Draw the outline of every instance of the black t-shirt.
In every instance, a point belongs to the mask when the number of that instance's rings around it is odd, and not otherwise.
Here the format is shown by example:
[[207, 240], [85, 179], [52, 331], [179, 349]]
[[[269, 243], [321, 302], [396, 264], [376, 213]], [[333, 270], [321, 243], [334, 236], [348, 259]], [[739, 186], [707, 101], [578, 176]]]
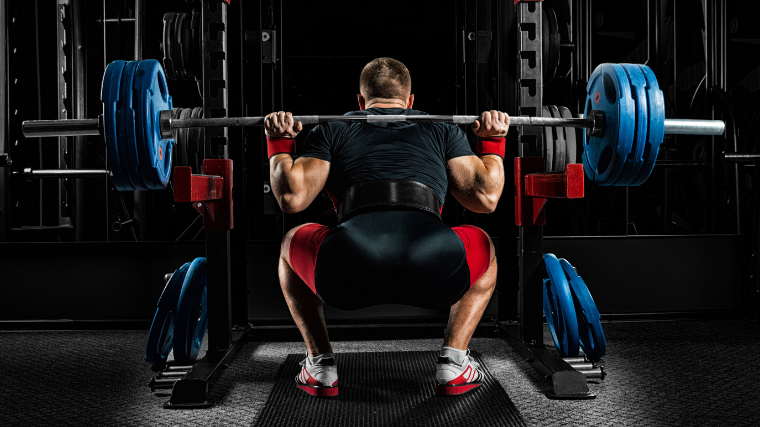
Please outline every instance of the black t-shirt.
[[[331, 122], [317, 125], [307, 136], [304, 152], [299, 157], [314, 157], [331, 163], [326, 188], [340, 200], [346, 190], [357, 183], [383, 179], [408, 180], [419, 182], [432, 188], [442, 205], [447, 189], [446, 160], [462, 156], [474, 155], [464, 132], [456, 125], [437, 122], [399, 122], [377, 123], [355, 122]], [[427, 115], [422, 111], [397, 108], [371, 108], [366, 110], [349, 112], [344, 115]]]

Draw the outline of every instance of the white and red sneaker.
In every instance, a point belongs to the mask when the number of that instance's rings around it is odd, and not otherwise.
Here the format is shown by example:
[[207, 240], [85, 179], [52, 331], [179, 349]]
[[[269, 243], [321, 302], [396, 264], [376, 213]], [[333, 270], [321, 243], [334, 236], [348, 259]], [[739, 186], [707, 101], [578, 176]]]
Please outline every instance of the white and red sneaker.
[[484, 377], [482, 373], [478, 370], [479, 364], [469, 354], [469, 348], [463, 361], [459, 363], [455, 360], [456, 354], [444, 349], [439, 356], [436, 366], [436, 395], [443, 396], [447, 396], [460, 395], [468, 392], [482, 385]]
[[322, 397], [334, 397], [338, 395], [338, 382], [337, 367], [333, 353], [326, 353], [313, 358], [309, 357], [307, 351], [307, 357], [299, 364], [304, 367], [295, 378], [297, 387], [313, 396]]

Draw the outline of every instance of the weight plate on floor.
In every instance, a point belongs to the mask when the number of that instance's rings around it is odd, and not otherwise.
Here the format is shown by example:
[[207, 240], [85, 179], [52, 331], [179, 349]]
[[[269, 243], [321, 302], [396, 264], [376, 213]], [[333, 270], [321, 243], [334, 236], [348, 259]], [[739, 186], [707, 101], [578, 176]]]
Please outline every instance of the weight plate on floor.
[[165, 366], [167, 358], [172, 349], [173, 345], [175, 319], [179, 297], [186, 274], [191, 263], [186, 263], [175, 271], [167, 282], [161, 295], [157, 305], [157, 309], [150, 329], [147, 347], [144, 360], [148, 362], [154, 371], [159, 371]]
[[[554, 172], [554, 138], [552, 128], [549, 126], [544, 126], [544, 148], [545, 168], [545, 172]], [[547, 105], [542, 108], [542, 117], [551, 117], [551, 113]]]
[[[578, 163], [578, 157], [577, 155], [578, 151], [577, 146], [576, 129], [569, 127], [564, 128], [565, 132], [565, 138], [567, 150], [567, 163], [570, 164], [574, 163]], [[563, 106], [558, 107], [561, 117], [566, 119], [570, 119], [574, 118], [572, 114], [568, 108]]]
[[130, 191], [134, 189], [126, 171], [122, 168], [119, 151], [117, 121], [117, 108], [120, 97], [120, 87], [122, 75], [126, 61], [113, 61], [108, 65], [103, 78], [101, 97], [103, 105], [103, 117], [104, 133], [111, 180], [115, 188], [120, 191]]
[[162, 44], [163, 56], [163, 63], [167, 78], [174, 80], [176, 78], [176, 74], [172, 54], [172, 49], [173, 45], [172, 41], [173, 33], [172, 28], [176, 17], [176, 13], [166, 13], [163, 17], [163, 40]]
[[174, 355], [176, 363], [188, 365], [194, 363], [202, 344], [208, 321], [206, 266], [206, 258], [196, 258], [191, 264], [185, 277], [179, 299], [175, 321]]
[[586, 355], [592, 360], [599, 360], [606, 354], [606, 342], [602, 328], [600, 315], [592, 297], [585, 283], [568, 261], [562, 258], [559, 262], [569, 282], [577, 318], [580, 345]]
[[133, 102], [135, 109], [135, 123], [137, 131], [137, 145], [140, 150], [140, 171], [150, 189], [160, 190], [166, 188], [171, 174], [171, 155], [174, 142], [172, 139], [164, 139], [161, 134], [159, 123], [159, 115], [161, 111], [172, 110], [172, 98], [169, 94], [167, 83], [163, 70], [159, 62], [155, 60], [144, 60], [139, 63], [134, 81], [134, 88], [137, 98]]
[[646, 144], [648, 123], [648, 111], [646, 91], [646, 80], [642, 72], [638, 66], [634, 64], [620, 64], [626, 72], [630, 82], [636, 105], [636, 122], [632, 148], [630, 153], [626, 159], [623, 171], [615, 184], [617, 186], [626, 186], [631, 184], [637, 177], [644, 162], [643, 157], [644, 149]]
[[133, 83], [138, 61], [130, 61], [126, 63], [122, 76], [120, 91], [120, 99], [117, 124], [119, 128], [119, 132], [118, 136], [120, 157], [122, 168], [126, 170], [135, 190], [149, 190], [140, 172], [140, 162], [136, 140], [135, 129], [135, 113], [133, 107]]
[[648, 115], [649, 119], [647, 133], [646, 145], [643, 152], [643, 164], [636, 178], [631, 184], [635, 186], [640, 185], [648, 178], [652, 171], [662, 142], [664, 137], [665, 106], [663, 93], [660, 89], [655, 74], [648, 66], [637, 64], [647, 81], [647, 97]]
[[[556, 172], [560, 172], [564, 173], [567, 162], [566, 155], [567, 157], [565, 135], [565, 128], [558, 126], [554, 127], [555, 139], [555, 151], [554, 160], [555, 164], [554, 168]], [[557, 118], [562, 118], [558, 108], [552, 104], [549, 108], [552, 117]]]
[[200, 10], [196, 8], [192, 10], [191, 27], [192, 47], [194, 50], [192, 65], [194, 71], [193, 73], [196, 79], [197, 80], [202, 81], [203, 73], [203, 56], [201, 23], [202, 23], [201, 19], [202, 15]]
[[186, 62], [189, 62], [190, 58], [185, 59], [185, 53], [186, 53], [182, 44], [183, 40], [183, 27], [188, 17], [187, 13], [177, 13], [174, 23], [173, 31], [174, 31], [172, 50], [172, 56], [178, 80], [187, 80], [188, 76], [187, 69], [190, 65]]
[[601, 110], [605, 115], [605, 125], [604, 134], [600, 137], [591, 137], [589, 130], [583, 129], [583, 163], [586, 174], [591, 180], [600, 185], [613, 185], [622, 172], [627, 158], [633, 144], [636, 112], [636, 106], [631, 94], [631, 86], [623, 67], [617, 64], [601, 64], [594, 71], [590, 77], [587, 87], [587, 96], [585, 105], [584, 116], [589, 117], [591, 110]]
[[569, 283], [557, 258], [552, 254], [544, 254], [543, 285], [543, 310], [555, 345], [561, 357], [574, 357], [578, 355], [579, 346], [578, 323]]

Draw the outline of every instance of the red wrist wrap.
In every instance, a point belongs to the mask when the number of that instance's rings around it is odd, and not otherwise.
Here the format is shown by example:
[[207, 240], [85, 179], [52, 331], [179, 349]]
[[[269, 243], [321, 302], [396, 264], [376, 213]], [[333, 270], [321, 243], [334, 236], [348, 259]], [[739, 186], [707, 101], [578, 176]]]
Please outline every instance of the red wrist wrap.
[[275, 155], [283, 153], [288, 153], [292, 155], [296, 153], [296, 144], [294, 138], [267, 137], [268, 158], [270, 158]]
[[487, 137], [485, 138], [479, 138], [476, 148], [477, 152], [482, 155], [487, 154], [494, 154], [499, 156], [503, 159], [505, 155], [505, 145], [506, 137]]

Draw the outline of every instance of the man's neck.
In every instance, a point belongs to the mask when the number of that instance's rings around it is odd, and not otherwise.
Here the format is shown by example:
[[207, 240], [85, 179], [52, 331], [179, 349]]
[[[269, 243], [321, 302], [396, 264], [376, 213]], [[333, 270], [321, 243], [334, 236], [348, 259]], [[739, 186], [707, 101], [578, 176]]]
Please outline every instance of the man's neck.
[[376, 103], [369, 105], [366, 107], [367, 109], [372, 108], [398, 108], [405, 109], [406, 106], [400, 103]]

